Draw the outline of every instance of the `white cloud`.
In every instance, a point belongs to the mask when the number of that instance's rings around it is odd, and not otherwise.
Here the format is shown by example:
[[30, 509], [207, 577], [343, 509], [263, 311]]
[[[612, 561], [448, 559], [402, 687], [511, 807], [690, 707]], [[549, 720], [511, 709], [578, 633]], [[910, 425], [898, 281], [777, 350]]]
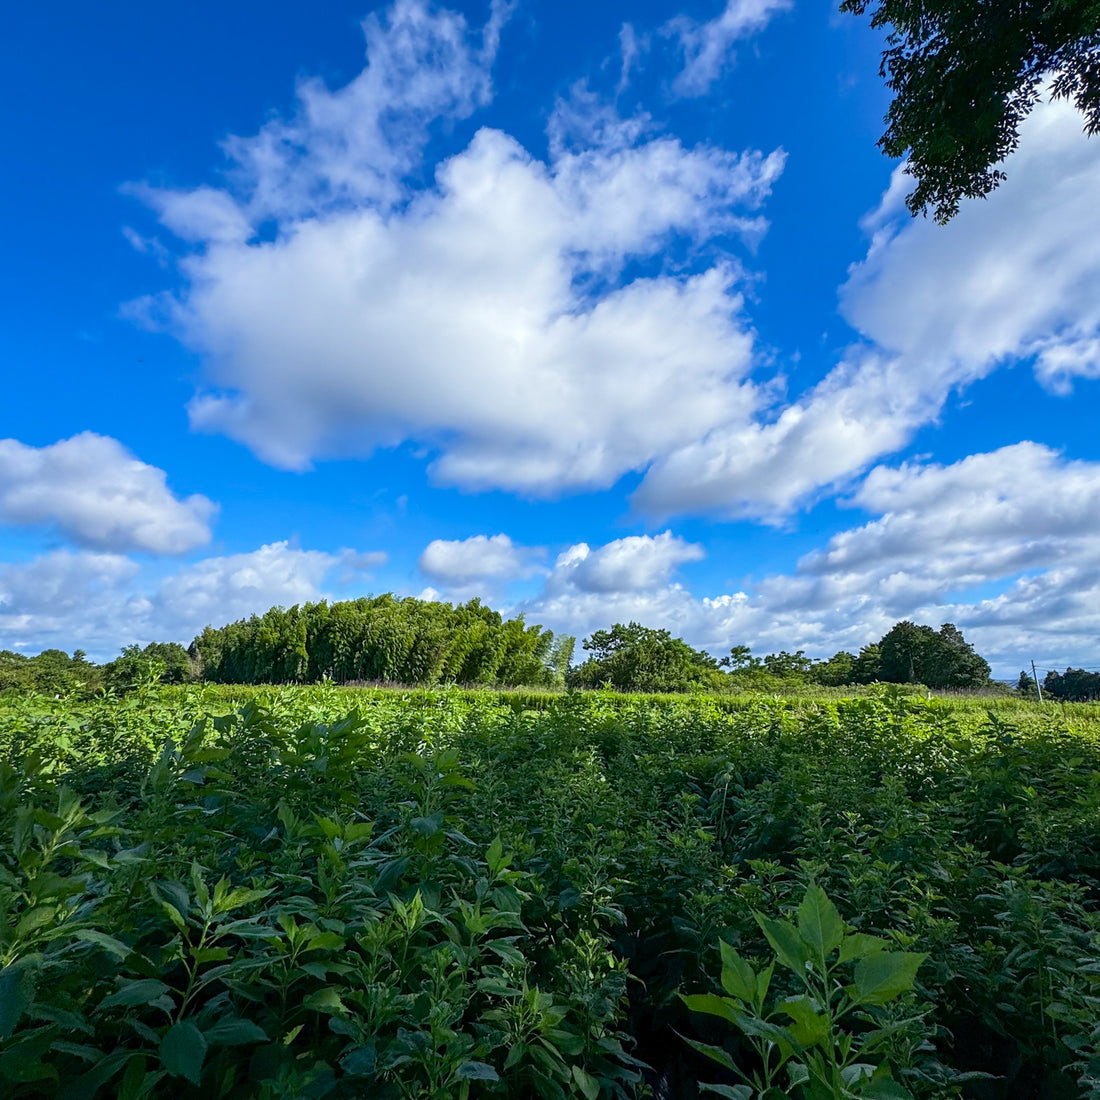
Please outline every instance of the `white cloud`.
[[167, 488], [165, 472], [138, 460], [115, 439], [86, 432], [38, 449], [13, 439], [0, 440], [0, 522], [54, 528], [83, 547], [115, 551], [137, 550], [157, 554], [180, 554], [210, 541], [210, 523], [218, 508], [201, 494], [179, 499]]
[[[1005, 183], [987, 202], [969, 202], [947, 228], [907, 218], [901, 172], [867, 222], [870, 248], [841, 291], [842, 314], [862, 336], [824, 379], [779, 405], [785, 379], [753, 380], [760, 359], [744, 309], [745, 273], [729, 258], [712, 259], [715, 240], [737, 233], [750, 247], [767, 225], [757, 212], [783, 167], [783, 154], [736, 153], [706, 145], [688, 148], [642, 115], [624, 119], [580, 83], [553, 110], [545, 161], [499, 130], [481, 129], [465, 149], [438, 165], [433, 186], [410, 191], [405, 177], [419, 160], [433, 117], [463, 118], [488, 99], [494, 28], [477, 43], [460, 16], [403, 0], [385, 17], [367, 21], [368, 66], [344, 89], [303, 84], [299, 114], [227, 146], [239, 169], [230, 186], [149, 195], [165, 223], [199, 245], [181, 261], [187, 287], [159, 304], [172, 330], [204, 356], [206, 384], [189, 405], [193, 427], [234, 437], [272, 464], [298, 470], [325, 456], [364, 456], [410, 441], [429, 454], [434, 480], [472, 490], [501, 489], [536, 497], [609, 487], [632, 470], [644, 475], [632, 504], [649, 517], [706, 512], [774, 521], [851, 480], [939, 415], [950, 395], [1007, 362], [1034, 357], [1039, 378], [1059, 392], [1100, 373], [1100, 301], [1092, 291], [1100, 276], [1100, 144], [1084, 139], [1076, 112], [1066, 104], [1040, 104], [1026, 122]], [[736, 37], [764, 24], [780, 5], [744, 0], [707, 24], [680, 26], [693, 71], [704, 73]]]
[[195, 427], [226, 432], [276, 464], [300, 469], [317, 453], [363, 453], [410, 438], [442, 448], [432, 472], [444, 483], [546, 494], [574, 488], [603, 487], [730, 417], [744, 418], [756, 399], [742, 380], [751, 365], [752, 339], [741, 321], [736, 269], [723, 265], [691, 277], [640, 278], [589, 300], [578, 280], [612, 275], [630, 256], [654, 253], [673, 230], [706, 235], [722, 227], [735, 228], [729, 205], [758, 202], [781, 167], [782, 158], [685, 149], [672, 139], [657, 139], [637, 148], [563, 154], [549, 171], [502, 133], [482, 130], [467, 150], [440, 168], [438, 191], [421, 194], [404, 213], [385, 219], [370, 210], [300, 223], [278, 244], [214, 248], [189, 262], [194, 281], [176, 319], [189, 342], [209, 352], [220, 390], [199, 396], [190, 407]]
[[336, 554], [295, 548], [284, 541], [265, 545], [252, 552], [208, 558], [185, 566], [158, 580], [127, 556], [91, 552], [53, 551], [26, 563], [0, 565], [0, 647], [36, 652], [44, 648], [85, 649], [96, 659], [111, 659], [124, 644], [176, 640], [186, 645], [207, 624], [219, 626], [278, 605], [287, 606], [325, 598], [325, 579], [345, 571], [379, 564], [384, 555], [340, 551]]
[[507, 581], [529, 575], [534, 567], [533, 562], [545, 552], [540, 548], [532, 548], [516, 545], [505, 533], [490, 536], [478, 535], [462, 540], [432, 540], [421, 554], [418, 563], [421, 571], [446, 587], [451, 588], [480, 580]]
[[653, 463], [636, 495], [634, 505], [650, 515], [713, 510], [732, 516], [776, 517], [789, 513], [824, 487], [842, 485], [878, 458], [908, 444], [917, 428], [937, 418], [948, 396], [1006, 363], [1037, 356], [1037, 377], [1057, 393], [1068, 390], [1074, 377], [1100, 378], [1100, 201], [1100, 142], [1087, 140], [1073, 106], [1057, 102], [1039, 104], [1022, 128], [1019, 150], [1004, 164], [1009, 179], [987, 200], [967, 202], [947, 226], [909, 217], [903, 205], [908, 179], [899, 167], [881, 205], [865, 222], [872, 239], [866, 259], [853, 267], [841, 294], [841, 312], [868, 342], [850, 349], [826, 379], [772, 416], [745, 423], [731, 420]]
[[626, 22], [621, 25], [619, 37], [621, 58], [620, 75], [616, 88], [616, 94], [621, 95], [629, 85], [632, 71], [638, 66], [640, 55], [648, 49], [648, 36], [639, 37], [631, 23]]
[[593, 551], [587, 543], [575, 544], [558, 556], [548, 588], [552, 590], [571, 589], [588, 593], [614, 593], [648, 591], [665, 581], [681, 564], [701, 560], [706, 556], [702, 546], [688, 542], [666, 530], [657, 536], [631, 536], [615, 540]]
[[207, 559], [186, 567], [160, 584], [155, 600], [156, 614], [159, 621], [179, 623], [176, 634], [193, 624], [221, 625], [277, 604], [287, 606], [320, 598], [323, 579], [341, 560], [339, 555], [293, 548], [284, 541], [263, 546], [257, 551]]
[[1060, 343], [1054, 342], [1041, 347], [1036, 361], [1035, 372], [1041, 383], [1052, 392], [1066, 397], [1072, 392], [1074, 378], [1100, 380], [1100, 337], [1095, 336], [1075, 339], [1070, 337]]
[[[292, 121], [273, 120], [255, 137], [226, 146], [240, 169], [231, 188], [145, 193], [167, 226], [200, 246], [182, 260], [187, 290], [158, 304], [174, 331], [206, 357], [208, 385], [189, 406], [194, 428], [227, 433], [273, 464], [299, 470], [321, 455], [359, 455], [410, 440], [436, 451], [432, 472], [438, 481], [473, 489], [502, 488], [534, 495], [605, 486], [729, 420], [745, 421], [758, 402], [750, 382], [753, 337], [743, 318], [739, 267], [726, 259], [689, 274], [666, 257], [668, 246], [695, 249], [721, 233], [756, 241], [767, 225], [756, 212], [783, 168], [784, 154], [736, 153], [656, 135], [646, 118], [622, 120], [580, 87], [553, 114], [549, 160], [536, 160], [506, 133], [482, 128], [464, 150], [438, 166], [434, 186], [410, 193], [402, 179], [419, 156], [431, 117], [467, 115], [488, 96], [488, 50], [474, 50], [462, 17], [403, 0], [386, 20], [368, 20], [368, 66], [348, 87], [331, 92], [308, 83], [300, 89], [301, 109]], [[624, 279], [623, 270], [634, 260], [651, 261], [651, 276]], [[273, 239], [250, 236], [264, 219], [277, 223]]]
[[663, 33], [676, 37], [684, 57], [684, 66], [671, 86], [675, 94], [686, 97], [703, 96], [733, 62], [733, 46], [736, 42], [761, 32], [775, 15], [790, 8], [794, 0], [727, 0], [726, 6], [719, 15], [708, 21], [700, 23], [684, 15], [677, 16], [666, 24]]
[[982, 376], [1000, 362], [1096, 334], [1100, 323], [1100, 302], [1094, 290], [1100, 273], [1100, 146], [1082, 133], [1079, 113], [1065, 100], [1039, 104], [1021, 129], [1019, 150], [1004, 163], [1007, 180], [986, 200], [970, 200], [946, 227], [925, 219], [911, 219], [901, 205], [905, 174], [898, 168], [895, 184], [867, 224], [874, 234], [867, 258], [853, 268], [841, 295], [842, 310], [854, 327], [886, 351], [899, 353], [931, 370], [939, 363], [951, 384]]

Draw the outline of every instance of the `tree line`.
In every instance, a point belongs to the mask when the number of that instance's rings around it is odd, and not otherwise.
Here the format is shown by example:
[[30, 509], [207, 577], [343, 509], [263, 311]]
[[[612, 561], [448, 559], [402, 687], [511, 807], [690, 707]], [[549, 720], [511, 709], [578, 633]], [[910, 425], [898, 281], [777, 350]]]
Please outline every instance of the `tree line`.
[[582, 643], [589, 656], [568, 674], [567, 682], [576, 687], [610, 686], [618, 689], [650, 691], [779, 690], [795, 685], [849, 686], [877, 682], [921, 684], [934, 689], [982, 688], [990, 684], [990, 666], [973, 648], [954, 624], [946, 623], [938, 629], [901, 620], [877, 642], [863, 647], [857, 655], [843, 650], [823, 661], [806, 657], [804, 651], [774, 653], [758, 658], [744, 645], [733, 646], [728, 656], [719, 659], [704, 651], [693, 649], [666, 630], [655, 630], [636, 623], [616, 624], [610, 631], [597, 631]]
[[[722, 658], [692, 647], [669, 631], [631, 622], [596, 631], [583, 641], [584, 659], [573, 665], [574, 637], [526, 623], [522, 614], [508, 620], [476, 599], [458, 605], [385, 595], [347, 601], [279, 607], [219, 627], [207, 626], [186, 649], [176, 642], [126, 647], [119, 658], [99, 667], [82, 654], [48, 650], [34, 658], [0, 651], [0, 690], [61, 692], [127, 691], [142, 683], [199, 681], [242, 684], [309, 683], [328, 678], [338, 683], [373, 682], [590, 688], [607, 687], [627, 691], [677, 692], [780, 691], [799, 685], [848, 686], [877, 682], [921, 684], [934, 689], [983, 688], [990, 683], [990, 667], [950, 622], [937, 629], [904, 620], [857, 653], [841, 651], [824, 660], [809, 659], [802, 650], [754, 656], [748, 646], [736, 645]], [[1065, 676], [1050, 672], [1043, 687], [1055, 698], [1100, 697], [1100, 677], [1067, 669]]]

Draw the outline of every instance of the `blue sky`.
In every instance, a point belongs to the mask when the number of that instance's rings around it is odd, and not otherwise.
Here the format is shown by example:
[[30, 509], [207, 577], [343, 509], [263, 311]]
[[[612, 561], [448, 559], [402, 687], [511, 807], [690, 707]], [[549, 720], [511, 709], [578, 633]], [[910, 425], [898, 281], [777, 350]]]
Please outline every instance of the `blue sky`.
[[0, 45], [6, 132], [0, 347], [6, 374], [0, 441], [0, 648], [81, 648], [106, 659], [129, 641], [176, 640], [271, 605], [383, 592], [486, 601], [577, 636], [628, 618], [663, 627], [719, 654], [738, 644], [823, 655], [875, 641], [897, 619], [957, 623], [1006, 678], [1027, 663], [1100, 665], [1100, 202], [1100, 147], [1066, 104], [1042, 103], [1027, 122], [1000, 189], [943, 227], [905, 212], [906, 175], [875, 148], [889, 98], [877, 73], [882, 39], [863, 21], [795, 0], [583, 5], [524, 1], [439, 7], [403, 0], [391, 5], [328, 3], [320, 14], [290, 4], [22, 6]]

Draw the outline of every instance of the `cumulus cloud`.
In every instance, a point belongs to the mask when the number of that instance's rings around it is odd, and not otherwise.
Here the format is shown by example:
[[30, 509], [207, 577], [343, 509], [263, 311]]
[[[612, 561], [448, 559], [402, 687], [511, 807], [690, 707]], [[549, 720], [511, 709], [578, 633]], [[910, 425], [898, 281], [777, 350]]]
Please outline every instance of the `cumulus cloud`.
[[507, 581], [531, 574], [535, 560], [544, 555], [544, 550], [516, 545], [504, 532], [493, 536], [478, 535], [462, 540], [432, 540], [421, 554], [418, 564], [421, 571], [434, 580], [449, 588], [480, 580]]
[[113, 551], [142, 551], [155, 554], [179, 554], [210, 542], [210, 524], [218, 508], [201, 494], [180, 499], [167, 488], [165, 472], [138, 460], [118, 440], [86, 432], [38, 449], [13, 439], [0, 440], [0, 522], [53, 528], [83, 547]]
[[668, 530], [656, 536], [631, 536], [615, 540], [594, 550], [586, 543], [575, 544], [559, 555], [548, 587], [555, 590], [571, 589], [588, 593], [605, 593], [647, 591], [666, 581], [671, 573], [683, 563], [702, 560], [706, 555], [701, 545], [686, 542]]
[[187, 644], [206, 624], [220, 625], [278, 605], [287, 606], [324, 598], [325, 579], [344, 570], [377, 565], [383, 556], [345, 551], [330, 553], [296, 548], [284, 541], [265, 545], [252, 552], [207, 558], [184, 566], [160, 580], [150, 575], [137, 562], [123, 555], [58, 549], [27, 562], [0, 565], [0, 647], [36, 652], [44, 648], [83, 648], [97, 659], [110, 659], [124, 644], [174, 640]]
[[[573, 489], [601, 488], [721, 424], [750, 417], [758, 398], [750, 382], [753, 336], [743, 316], [742, 272], [728, 257], [684, 270], [663, 259], [670, 245], [695, 248], [722, 234], [756, 241], [766, 226], [758, 212], [783, 166], [783, 154], [684, 145], [641, 118], [623, 120], [580, 87], [554, 110], [548, 159], [538, 159], [501, 131], [482, 128], [465, 149], [438, 165], [433, 186], [410, 191], [406, 181], [433, 116], [463, 117], [488, 97], [490, 49], [477, 45], [460, 16], [404, 0], [383, 19], [367, 20], [368, 63], [360, 77], [335, 92], [306, 82], [294, 120], [273, 120], [256, 136], [226, 145], [237, 169], [230, 187], [144, 193], [166, 226], [197, 246], [181, 260], [187, 288], [175, 298], [135, 306], [135, 313], [158, 308], [171, 328], [205, 357], [208, 384], [189, 406], [195, 429], [227, 433], [273, 464], [299, 470], [321, 455], [360, 455], [410, 439], [435, 451], [432, 473], [441, 483], [550, 495]], [[623, 276], [634, 260], [651, 263], [646, 277]]]
[[776, 14], [792, 8], [792, 0], [727, 0], [726, 6], [718, 16], [701, 23], [681, 14], [665, 24], [664, 33], [676, 38], [684, 57], [684, 66], [673, 82], [672, 91], [679, 96], [690, 97], [705, 95], [733, 61], [733, 47], [735, 43], [762, 31]]
[[[825, 548], [804, 558], [789, 594], [809, 607], [877, 606], [884, 619], [919, 616], [955, 621], [972, 628], [981, 652], [1008, 660], [1039, 644], [1048, 648], [1030, 655], [1042, 660], [1089, 659], [1100, 625], [1096, 596], [1100, 573], [1100, 464], [1068, 460], [1049, 448], [1029, 441], [988, 453], [974, 455], [948, 466], [909, 463], [897, 468], [880, 467], [872, 471], [849, 503], [881, 516], [867, 524], [834, 536]], [[1001, 589], [995, 596], [980, 595], [991, 587]]]
[[[168, 227], [193, 246], [180, 261], [185, 284], [179, 294], [134, 309], [155, 313], [204, 359], [204, 384], [189, 406], [195, 429], [227, 434], [276, 466], [298, 470], [325, 456], [365, 456], [410, 441], [430, 455], [434, 480], [470, 490], [500, 489], [536, 497], [609, 487], [630, 471], [644, 475], [632, 504], [650, 518], [693, 512], [774, 521], [850, 481], [938, 416], [949, 396], [1007, 362], [1031, 358], [1043, 383], [1059, 393], [1100, 373], [1100, 301], [1092, 291], [1100, 274], [1100, 143], [1086, 141], [1071, 105], [1043, 103], [1027, 118], [1004, 185], [987, 201], [968, 203], [947, 228], [908, 218], [903, 202], [907, 177], [900, 171], [866, 225], [871, 245], [841, 291], [841, 313], [861, 337], [824, 378], [780, 403], [784, 379], [765, 379], [743, 299], [747, 276], [727, 248], [732, 234], [750, 248], [767, 226], [759, 211], [783, 166], [783, 154], [684, 145], [644, 115], [624, 118], [580, 83], [558, 102], [550, 118], [548, 154], [539, 159], [500, 130], [480, 129], [466, 147], [437, 166], [430, 186], [410, 185], [434, 120], [466, 118], [487, 101], [503, 8], [476, 34], [454, 13], [404, 0], [365, 23], [368, 62], [360, 76], [336, 91], [306, 80], [293, 118], [270, 120], [258, 134], [226, 143], [232, 166], [226, 186], [143, 192]], [[709, 23], [670, 25], [685, 51], [684, 86], [706, 84], [736, 39], [762, 27], [783, 5], [772, 0], [733, 0]]]
[[864, 337], [820, 383], [771, 416], [746, 423], [729, 422], [653, 463], [635, 497], [635, 507], [652, 514], [715, 510], [731, 517], [785, 515], [823, 487], [842, 485], [877, 459], [908, 444], [917, 428], [937, 418], [949, 395], [1007, 363], [1035, 357], [1037, 377], [1055, 392], [1067, 392], [1075, 378], [1100, 378], [1100, 202], [1100, 143], [1086, 139], [1073, 106], [1059, 100], [1038, 105], [1022, 128], [1019, 148], [1004, 165], [1009, 178], [988, 200], [968, 202], [947, 226], [910, 218], [903, 204], [908, 178], [899, 167], [879, 208], [865, 220], [871, 243], [865, 260], [853, 266], [840, 295], [842, 315]]

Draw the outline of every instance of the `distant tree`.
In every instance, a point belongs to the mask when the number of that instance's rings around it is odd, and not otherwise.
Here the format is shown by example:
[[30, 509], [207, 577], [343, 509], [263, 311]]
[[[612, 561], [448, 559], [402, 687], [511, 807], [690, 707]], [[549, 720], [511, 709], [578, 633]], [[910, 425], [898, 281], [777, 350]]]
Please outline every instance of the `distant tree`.
[[957, 213], [962, 198], [987, 196], [1006, 176], [997, 166], [1017, 147], [1019, 126], [1035, 104], [1046, 81], [1050, 80], [1052, 96], [1074, 100], [1089, 134], [1100, 132], [1100, 0], [842, 0], [840, 10], [860, 15], [872, 7], [871, 26], [890, 28], [880, 70], [894, 96], [886, 117], [887, 128], [878, 144], [890, 158], [908, 158], [907, 170], [918, 182], [906, 202], [914, 215], [931, 207], [937, 220], [945, 222]]
[[851, 682], [858, 684], [870, 684], [883, 679], [881, 664], [881, 653], [879, 644], [873, 644], [862, 647], [852, 664]]
[[763, 659], [763, 665], [766, 671], [774, 676], [785, 679], [806, 679], [814, 661], [804, 655], [804, 651], [800, 650], [793, 654], [784, 650], [778, 653], [766, 655]]
[[1044, 679], [1043, 687], [1044, 693], [1055, 699], [1063, 701], [1092, 701], [1100, 698], [1100, 673], [1089, 672], [1082, 669], [1067, 668], [1062, 675], [1053, 670], [1049, 671]]
[[1036, 683], [1033, 677], [1022, 669], [1015, 689], [1020, 696], [1027, 697], [1035, 697], [1037, 693], [1036, 690]]
[[616, 624], [609, 630], [597, 631], [583, 641], [583, 648], [591, 654], [570, 676], [575, 686], [598, 687], [606, 684], [621, 690], [675, 692], [706, 688], [719, 689], [726, 681], [719, 671], [719, 662], [705, 652], [695, 650], [666, 630], [648, 628], [633, 621], [627, 625]]
[[927, 678], [923, 682], [932, 687], [951, 688], [974, 688], [988, 685], [990, 677], [990, 666], [964, 638], [961, 631], [952, 623], [944, 623], [941, 627], [931, 648]]
[[895, 624], [879, 642], [880, 660], [880, 679], [890, 683], [903, 683], [924, 682], [921, 676], [926, 662], [926, 654], [931, 643], [932, 629], [926, 626], [922, 627], [907, 620]]
[[33, 669], [27, 656], [10, 650], [0, 651], [0, 691], [10, 690], [22, 693], [26, 693], [34, 690]]
[[128, 692], [143, 684], [158, 683], [185, 683], [193, 678], [192, 662], [187, 650], [178, 643], [150, 643], [143, 649], [135, 644], [124, 647], [119, 657], [103, 666], [104, 686], [118, 692]]
[[938, 632], [929, 627], [905, 620], [896, 624], [879, 642], [880, 677], [884, 682], [901, 683], [920, 683], [933, 688], [968, 688], [984, 686], [989, 680], [990, 669], [988, 663], [976, 653], [954, 624], [945, 623]]
[[814, 662], [809, 671], [809, 679], [825, 686], [840, 686], [855, 683], [855, 667], [857, 659], [852, 653], [845, 651], [839, 651], [827, 660]]
[[718, 662], [721, 667], [728, 667], [733, 671], [737, 671], [760, 667], [762, 662], [752, 655], [750, 647], [743, 645], [736, 645], [731, 648], [729, 656], [723, 658]]

